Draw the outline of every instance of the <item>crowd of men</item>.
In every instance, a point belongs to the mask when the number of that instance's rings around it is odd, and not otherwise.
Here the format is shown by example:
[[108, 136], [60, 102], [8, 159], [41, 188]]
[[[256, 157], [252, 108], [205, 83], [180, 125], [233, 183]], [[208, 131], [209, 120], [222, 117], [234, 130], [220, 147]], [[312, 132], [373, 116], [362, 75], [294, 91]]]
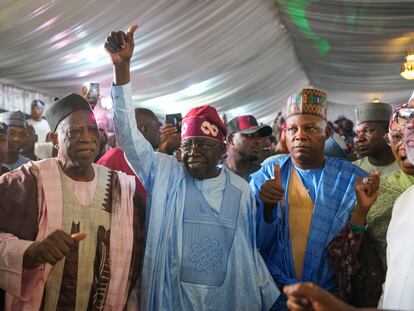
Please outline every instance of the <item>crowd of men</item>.
[[117, 147], [107, 148], [108, 136], [97, 124], [91, 103], [83, 96], [74, 93], [64, 96], [44, 109], [44, 103], [38, 100], [32, 102], [31, 119], [26, 121], [23, 113], [15, 111], [0, 113], [0, 309], [14, 310], [353, 310], [357, 307], [414, 310], [414, 275], [411, 271], [414, 249], [409, 247], [414, 221], [409, 202], [414, 195], [414, 105], [414, 98], [394, 109], [386, 103], [370, 103], [356, 106], [356, 131], [351, 121], [341, 117], [335, 123], [327, 122], [327, 93], [316, 89], [304, 89], [287, 99], [287, 115], [283, 117], [278, 113], [273, 126], [262, 125], [251, 115], [238, 116], [225, 123], [210, 104], [193, 108], [184, 117], [180, 127], [162, 123], [150, 109], [132, 107], [130, 62], [134, 51], [134, 36], [137, 26], [133, 26], [126, 32], [111, 32], [104, 45], [113, 64], [114, 76], [111, 91]]

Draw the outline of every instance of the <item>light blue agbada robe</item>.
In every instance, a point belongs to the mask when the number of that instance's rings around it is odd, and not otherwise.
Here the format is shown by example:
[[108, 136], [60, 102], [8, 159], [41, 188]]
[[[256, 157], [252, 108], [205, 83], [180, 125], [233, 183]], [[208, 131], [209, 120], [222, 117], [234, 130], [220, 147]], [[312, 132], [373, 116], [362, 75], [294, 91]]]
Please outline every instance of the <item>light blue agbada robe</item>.
[[[311, 180], [304, 180], [303, 169], [298, 173], [302, 181], [309, 191], [314, 205], [313, 213], [302, 270], [302, 277], [296, 277], [293, 261], [288, 220], [289, 206], [288, 197], [290, 176], [293, 165], [290, 156], [284, 156], [264, 165], [260, 170], [251, 175], [250, 184], [256, 196], [257, 207], [257, 245], [270, 271], [279, 287], [301, 281], [313, 282], [329, 291], [335, 290], [336, 286], [335, 275], [325, 250], [327, 246], [331, 241], [343, 228], [349, 219], [350, 214], [356, 202], [354, 187], [356, 179], [368, 174], [349, 162], [338, 158], [326, 157], [322, 171], [316, 170], [315, 174], [307, 174], [308, 177], [318, 176], [319, 181]], [[265, 223], [263, 216], [263, 204], [259, 196], [260, 189], [266, 180], [273, 178], [275, 165], [279, 165], [283, 188], [285, 189], [284, 206], [282, 210], [279, 203], [273, 211], [271, 223]], [[286, 309], [284, 294], [279, 297], [277, 311]]]
[[132, 168], [143, 183], [147, 191], [147, 224], [146, 244], [142, 275], [141, 301], [143, 310], [269, 310], [280, 294], [256, 246], [255, 199], [249, 185], [239, 177], [225, 168], [221, 173], [225, 179], [223, 201], [218, 213], [210, 207], [195, 184], [195, 180], [187, 173], [183, 165], [173, 157], [153, 151], [151, 146], [137, 129], [134, 112], [131, 101], [131, 85], [113, 86], [114, 118], [118, 142]]

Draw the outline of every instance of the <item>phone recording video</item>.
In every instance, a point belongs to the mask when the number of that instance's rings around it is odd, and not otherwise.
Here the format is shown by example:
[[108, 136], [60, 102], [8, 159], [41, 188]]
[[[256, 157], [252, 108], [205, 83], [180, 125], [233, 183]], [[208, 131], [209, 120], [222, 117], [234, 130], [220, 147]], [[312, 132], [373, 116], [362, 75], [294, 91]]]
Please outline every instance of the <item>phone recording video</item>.
[[171, 124], [175, 126], [180, 133], [181, 131], [182, 119], [182, 115], [181, 113], [178, 113], [174, 114], [167, 114], [165, 117], [165, 123], [167, 124]]
[[88, 101], [91, 103], [96, 103], [99, 97], [100, 93], [99, 87], [99, 83], [90, 83], [90, 85], [88, 95]]

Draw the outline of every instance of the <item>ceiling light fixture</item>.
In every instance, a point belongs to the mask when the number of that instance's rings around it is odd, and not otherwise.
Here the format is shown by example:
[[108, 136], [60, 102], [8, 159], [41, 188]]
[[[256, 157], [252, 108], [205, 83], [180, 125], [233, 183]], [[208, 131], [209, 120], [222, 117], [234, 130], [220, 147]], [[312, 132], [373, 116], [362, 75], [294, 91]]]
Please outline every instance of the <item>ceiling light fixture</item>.
[[414, 80], [414, 50], [412, 49], [411, 49], [407, 51], [405, 58], [406, 58], [406, 62], [401, 66], [401, 71], [400, 73], [403, 78], [409, 80]]

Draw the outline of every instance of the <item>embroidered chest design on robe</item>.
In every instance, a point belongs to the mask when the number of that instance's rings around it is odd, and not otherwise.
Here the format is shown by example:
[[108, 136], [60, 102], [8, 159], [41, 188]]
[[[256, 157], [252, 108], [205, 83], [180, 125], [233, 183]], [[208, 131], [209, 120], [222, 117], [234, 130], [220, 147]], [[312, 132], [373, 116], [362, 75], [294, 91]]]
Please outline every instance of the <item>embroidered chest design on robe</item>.
[[191, 260], [197, 263], [196, 267], [198, 271], [204, 271], [208, 273], [213, 273], [216, 269], [221, 267], [222, 265], [223, 250], [220, 248], [219, 241], [215, 240], [212, 241], [205, 237], [200, 243], [195, 243], [191, 246], [193, 251], [191, 255]]
[[229, 255], [233, 244], [238, 218], [241, 196], [241, 191], [232, 185], [229, 181], [229, 175], [226, 171], [226, 185], [220, 210], [218, 214], [215, 213], [194, 183], [193, 178], [187, 175], [187, 188], [184, 211], [182, 263], [181, 268], [181, 281], [184, 282], [215, 286], [221, 286], [225, 280], [227, 269]]
[[77, 199], [69, 187], [67, 177], [62, 174], [63, 204], [62, 230], [71, 234], [82, 231], [87, 232], [89, 236], [73, 247], [68, 255], [53, 267], [47, 281], [44, 303], [44, 310], [85, 310], [89, 309], [98, 310], [103, 310], [109, 285], [110, 274], [109, 253], [111, 219], [110, 208], [107, 203], [108, 199], [108, 185], [110, 185], [110, 170], [97, 170], [97, 185], [94, 197], [88, 205], [82, 205]]

